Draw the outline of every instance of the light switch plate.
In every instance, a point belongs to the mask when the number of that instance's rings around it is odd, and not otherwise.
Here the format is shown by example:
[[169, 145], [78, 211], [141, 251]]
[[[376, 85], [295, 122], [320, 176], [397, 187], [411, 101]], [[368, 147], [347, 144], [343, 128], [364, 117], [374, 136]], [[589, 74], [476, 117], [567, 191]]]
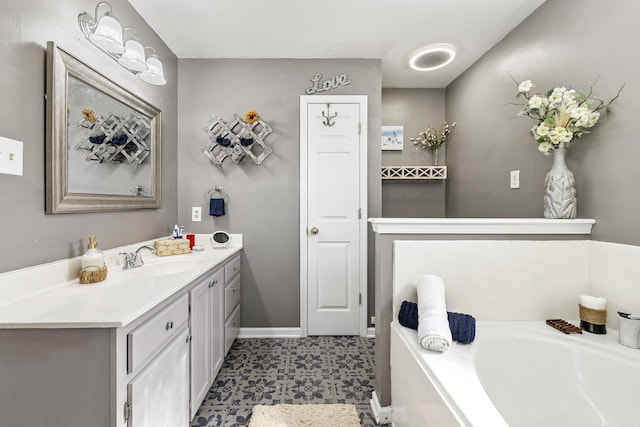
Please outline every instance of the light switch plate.
[[516, 189], [520, 188], [520, 170], [512, 170], [510, 174], [510, 188], [512, 189]]
[[0, 173], [23, 176], [23, 142], [2, 137], [0, 137]]

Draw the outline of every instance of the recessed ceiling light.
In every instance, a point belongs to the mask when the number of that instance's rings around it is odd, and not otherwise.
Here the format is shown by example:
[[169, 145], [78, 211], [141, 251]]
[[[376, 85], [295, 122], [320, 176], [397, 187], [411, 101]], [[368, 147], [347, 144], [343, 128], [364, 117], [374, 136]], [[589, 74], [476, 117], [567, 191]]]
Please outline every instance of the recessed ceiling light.
[[409, 64], [412, 69], [419, 71], [429, 71], [441, 68], [452, 62], [456, 55], [456, 49], [453, 45], [447, 44], [433, 44], [420, 49], [413, 54], [410, 60]]

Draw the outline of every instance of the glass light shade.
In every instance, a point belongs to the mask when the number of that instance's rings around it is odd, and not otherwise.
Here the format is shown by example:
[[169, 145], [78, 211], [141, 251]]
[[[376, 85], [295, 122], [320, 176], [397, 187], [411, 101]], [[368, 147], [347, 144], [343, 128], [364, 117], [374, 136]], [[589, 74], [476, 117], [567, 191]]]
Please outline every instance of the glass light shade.
[[157, 55], [153, 54], [147, 59], [146, 63], [148, 67], [148, 70], [140, 72], [139, 76], [142, 80], [148, 83], [156, 85], [165, 85], [166, 81], [163, 74], [163, 68], [162, 64]]
[[99, 19], [98, 23], [94, 32], [89, 37], [94, 44], [114, 54], [121, 54], [125, 52], [125, 49], [123, 45], [123, 33], [121, 25], [117, 19], [108, 14]]
[[118, 60], [119, 63], [126, 68], [132, 71], [139, 72], [144, 71], [148, 69], [145, 59], [144, 47], [140, 42], [134, 39], [130, 39], [125, 44], [125, 51]]

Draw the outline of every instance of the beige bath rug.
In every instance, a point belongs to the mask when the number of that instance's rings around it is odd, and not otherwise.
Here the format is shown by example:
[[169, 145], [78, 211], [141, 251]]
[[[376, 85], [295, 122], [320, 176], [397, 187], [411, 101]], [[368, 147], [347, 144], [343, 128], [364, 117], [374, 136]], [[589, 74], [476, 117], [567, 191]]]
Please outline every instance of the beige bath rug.
[[292, 404], [279, 404], [274, 406], [257, 405], [253, 407], [249, 427], [360, 427], [358, 414], [355, 405], [349, 404], [304, 404], [300, 405]]

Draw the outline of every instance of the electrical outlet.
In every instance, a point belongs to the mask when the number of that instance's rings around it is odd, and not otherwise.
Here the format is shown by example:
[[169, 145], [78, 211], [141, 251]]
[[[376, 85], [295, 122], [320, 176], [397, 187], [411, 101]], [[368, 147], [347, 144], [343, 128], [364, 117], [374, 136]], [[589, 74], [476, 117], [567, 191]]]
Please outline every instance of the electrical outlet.
[[370, 321], [371, 324], [374, 325], [375, 325], [376, 321], [376, 317], [375, 316], [371, 316]]
[[195, 222], [200, 222], [202, 219], [202, 208], [200, 207], [192, 207], [192, 221]]
[[514, 170], [510, 172], [510, 188], [512, 189], [516, 189], [520, 188], [520, 170]]

